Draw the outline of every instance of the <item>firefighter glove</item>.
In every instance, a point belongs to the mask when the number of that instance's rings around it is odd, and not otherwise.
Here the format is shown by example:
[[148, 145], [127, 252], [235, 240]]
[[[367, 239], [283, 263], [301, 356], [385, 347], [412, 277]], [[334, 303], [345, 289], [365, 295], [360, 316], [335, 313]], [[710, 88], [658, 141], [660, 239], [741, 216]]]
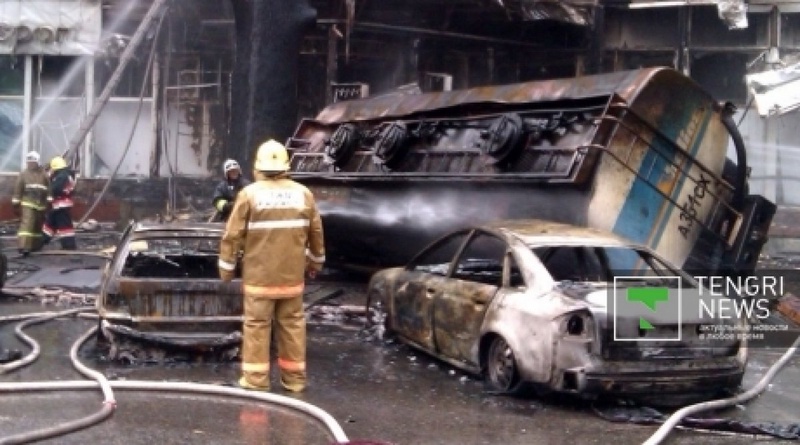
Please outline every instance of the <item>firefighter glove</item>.
[[217, 201], [215, 206], [218, 211], [220, 212], [224, 212], [226, 208], [226, 206], [230, 203], [226, 200], [221, 199]]

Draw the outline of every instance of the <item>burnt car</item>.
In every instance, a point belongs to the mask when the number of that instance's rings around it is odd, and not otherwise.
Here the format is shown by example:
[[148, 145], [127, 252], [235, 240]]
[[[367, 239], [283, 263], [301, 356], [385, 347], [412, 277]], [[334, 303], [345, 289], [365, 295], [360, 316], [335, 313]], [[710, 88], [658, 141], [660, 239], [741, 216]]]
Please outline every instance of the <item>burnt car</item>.
[[[484, 376], [488, 386], [497, 391], [512, 392], [531, 387], [547, 391], [574, 393], [591, 397], [610, 396], [668, 405], [706, 398], [739, 387], [745, 369], [747, 350], [744, 340], [704, 340], [704, 325], [739, 327], [747, 321], [723, 319], [718, 315], [701, 320], [691, 308], [689, 295], [702, 295], [695, 279], [662, 258], [652, 250], [603, 231], [538, 220], [500, 221], [451, 232], [421, 251], [407, 266], [382, 270], [373, 275], [367, 287], [372, 326], [461, 369]], [[647, 327], [636, 314], [614, 314], [613, 291], [654, 286], [660, 289], [680, 289], [684, 307], [680, 314], [662, 314]], [[620, 333], [632, 334], [632, 341], [617, 341]], [[679, 342], [661, 335], [679, 332]]]
[[[97, 305], [100, 318], [100, 343], [111, 345], [111, 358], [148, 359], [153, 350], [171, 347], [202, 352], [236, 351], [240, 341], [243, 303], [240, 278], [226, 284], [219, 279], [218, 270], [219, 243], [224, 230], [223, 223], [200, 223], [168, 224], [135, 223], [128, 226], [103, 274]], [[141, 345], [153, 345], [152, 350]]]

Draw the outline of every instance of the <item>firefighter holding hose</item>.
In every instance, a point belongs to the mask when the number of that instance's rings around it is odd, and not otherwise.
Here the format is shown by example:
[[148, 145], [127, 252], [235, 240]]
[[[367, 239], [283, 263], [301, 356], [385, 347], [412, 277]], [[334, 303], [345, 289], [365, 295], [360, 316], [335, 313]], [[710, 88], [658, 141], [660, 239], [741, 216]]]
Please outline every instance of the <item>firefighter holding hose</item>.
[[45, 244], [54, 239], [59, 239], [62, 248], [66, 250], [77, 250], [74, 227], [71, 213], [73, 205], [72, 195], [76, 184], [76, 175], [69, 167], [65, 159], [59, 155], [50, 160], [50, 185], [53, 198], [51, 211], [47, 215], [43, 230]]
[[304, 186], [290, 179], [287, 173], [289, 164], [287, 149], [277, 141], [269, 140], [258, 148], [254, 168], [255, 182], [246, 187], [238, 194], [221, 241], [219, 260], [219, 270], [222, 281], [229, 282], [234, 278], [240, 251], [244, 302], [243, 345], [242, 350], [242, 375], [237, 384], [243, 389], [270, 390], [270, 340], [274, 320], [278, 367], [282, 386], [288, 391], [299, 392], [306, 388], [306, 327], [303, 306], [304, 272], [313, 278], [322, 267], [325, 255], [322, 222], [312, 193]]

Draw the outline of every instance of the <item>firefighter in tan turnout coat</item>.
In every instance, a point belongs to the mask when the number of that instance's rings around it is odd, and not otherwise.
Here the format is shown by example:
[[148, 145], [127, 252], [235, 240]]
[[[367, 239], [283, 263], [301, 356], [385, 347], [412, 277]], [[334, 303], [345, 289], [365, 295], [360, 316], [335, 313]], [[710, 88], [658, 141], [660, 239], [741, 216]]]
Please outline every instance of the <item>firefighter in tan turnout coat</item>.
[[26, 154], [27, 167], [18, 177], [15, 186], [12, 202], [15, 211], [20, 217], [20, 225], [17, 233], [19, 252], [23, 255], [27, 255], [32, 251], [39, 250], [43, 244], [42, 228], [47, 208], [52, 202], [52, 197], [50, 191], [50, 182], [46, 173], [39, 163], [41, 158], [37, 152], [32, 151]]
[[255, 182], [242, 189], [237, 196], [221, 242], [219, 260], [219, 271], [223, 281], [233, 280], [240, 251], [244, 302], [242, 370], [239, 386], [250, 389], [269, 390], [270, 342], [273, 319], [275, 324], [275, 334], [281, 383], [286, 390], [298, 392], [306, 387], [306, 330], [302, 296], [306, 271], [312, 279], [324, 264], [324, 247], [322, 223], [312, 194], [307, 188], [288, 177], [288, 153], [283, 145], [271, 139], [258, 148], [254, 169]]

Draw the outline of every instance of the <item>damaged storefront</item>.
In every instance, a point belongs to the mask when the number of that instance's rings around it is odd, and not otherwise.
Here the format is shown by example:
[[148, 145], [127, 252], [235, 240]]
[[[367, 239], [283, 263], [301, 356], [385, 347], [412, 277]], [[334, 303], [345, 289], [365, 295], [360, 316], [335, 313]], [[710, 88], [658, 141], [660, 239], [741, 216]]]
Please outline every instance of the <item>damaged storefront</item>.
[[[355, 0], [298, 2], [289, 9], [272, 8], [269, 1], [246, 3], [208, 0], [147, 2], [97, 1], [56, 2], [40, 1], [5, 1], [0, 7], [0, 63], [5, 67], [0, 85], [0, 141], [7, 189], [27, 150], [39, 150], [45, 159], [69, 151], [83, 178], [75, 208], [82, 214], [97, 201], [92, 217], [108, 221], [185, 212], [210, 212], [206, 196], [227, 157], [238, 159], [248, 172], [254, 145], [265, 137], [288, 138], [301, 118], [312, 117], [331, 102], [398, 91], [405, 93], [441, 91], [668, 65], [692, 77], [718, 100], [734, 102], [741, 110], [741, 131], [763, 160], [752, 165], [753, 190], [780, 204], [800, 200], [785, 190], [785, 175], [777, 169], [797, 126], [780, 125], [749, 112], [749, 93], [743, 76], [788, 64], [797, 50], [796, 11], [784, 3], [636, 1], [632, 2], [501, 0], [446, 0], [381, 3]], [[155, 5], [161, 9], [145, 30], [139, 27]], [[297, 45], [269, 46], [281, 33]], [[130, 206], [122, 197], [149, 196]], [[285, 29], [259, 26], [268, 22], [286, 23]], [[108, 177], [116, 178], [99, 200]], [[0, 217], [11, 218], [4, 205]], [[102, 97], [112, 80], [115, 86]]]

